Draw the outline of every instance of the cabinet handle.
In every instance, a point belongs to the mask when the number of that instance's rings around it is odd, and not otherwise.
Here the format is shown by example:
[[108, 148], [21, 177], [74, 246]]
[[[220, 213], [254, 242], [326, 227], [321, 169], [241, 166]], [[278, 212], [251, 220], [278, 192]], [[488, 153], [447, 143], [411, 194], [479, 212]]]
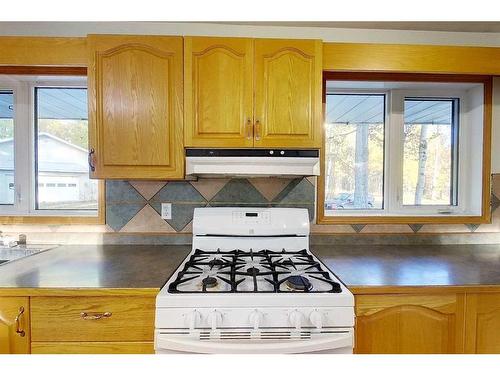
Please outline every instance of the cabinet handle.
[[261, 125], [259, 120], [256, 120], [255, 127], [256, 136], [255, 134], [255, 140], [258, 141], [261, 139], [261, 135], [260, 132], [261, 126], [259, 125]]
[[249, 140], [253, 138], [253, 129], [252, 122], [250, 118], [249, 117], [246, 124], [247, 128], [247, 134], [246, 138]]
[[112, 316], [112, 313], [110, 312], [98, 313], [92, 313], [82, 312], [80, 315], [83, 320], [99, 320], [103, 318], [107, 318]]
[[22, 305], [19, 309], [18, 314], [15, 319], [16, 331], [17, 335], [18, 333], [20, 337], [24, 337], [25, 336], [25, 332], [20, 326], [20, 319], [25, 310], [23, 306]]
[[94, 148], [91, 148], [88, 154], [88, 161], [89, 167], [92, 172], [96, 171], [95, 170], [94, 158], [95, 152]]

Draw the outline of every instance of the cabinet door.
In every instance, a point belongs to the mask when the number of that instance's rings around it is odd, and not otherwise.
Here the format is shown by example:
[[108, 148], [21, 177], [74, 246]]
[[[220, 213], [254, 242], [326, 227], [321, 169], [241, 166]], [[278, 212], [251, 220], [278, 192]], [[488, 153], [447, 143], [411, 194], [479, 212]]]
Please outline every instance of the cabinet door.
[[185, 37], [185, 139], [186, 146], [193, 147], [253, 147], [253, 39], [232, 38]]
[[321, 41], [311, 40], [286, 40], [256, 39], [255, 44], [255, 67], [256, 81], [255, 98], [255, 147], [320, 147], [321, 137], [321, 106], [322, 68], [322, 46]]
[[154, 354], [154, 345], [152, 341], [150, 342], [32, 342], [31, 349], [32, 354]]
[[355, 353], [386, 354], [426, 354], [449, 353], [463, 353], [464, 315], [464, 295], [368, 295], [356, 296], [356, 332]]
[[26, 354], [30, 352], [30, 340], [29, 317], [29, 299], [21, 297], [0, 297], [0, 354]]
[[182, 89], [182, 37], [94, 35], [88, 35], [88, 46], [90, 55], [88, 73], [90, 149], [94, 148], [93, 161], [96, 169], [90, 175], [95, 178], [175, 179], [183, 177], [183, 139], [182, 114], [183, 110]]
[[466, 299], [466, 353], [492, 354], [500, 354], [500, 293], [490, 293], [486, 292], [478, 294], [467, 294]]

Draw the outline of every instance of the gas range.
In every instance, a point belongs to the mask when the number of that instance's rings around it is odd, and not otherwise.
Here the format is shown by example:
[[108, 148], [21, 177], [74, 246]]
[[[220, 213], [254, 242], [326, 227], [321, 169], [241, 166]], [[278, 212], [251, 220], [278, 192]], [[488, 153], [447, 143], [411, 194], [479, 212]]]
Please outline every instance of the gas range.
[[156, 300], [155, 345], [156, 353], [179, 353], [183, 352], [204, 353], [298, 353], [308, 352], [351, 353], [353, 345], [354, 299], [352, 295], [336, 276], [309, 251], [309, 220], [307, 210], [288, 208], [226, 208], [195, 208], [193, 224], [193, 250], [174, 273], [161, 290]]

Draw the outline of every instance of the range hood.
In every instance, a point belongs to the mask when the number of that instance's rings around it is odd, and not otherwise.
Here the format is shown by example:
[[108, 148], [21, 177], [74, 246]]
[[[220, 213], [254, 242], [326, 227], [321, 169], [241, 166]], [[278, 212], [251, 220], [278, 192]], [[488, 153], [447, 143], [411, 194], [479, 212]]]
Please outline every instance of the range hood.
[[305, 150], [275, 149], [186, 149], [186, 176], [201, 176], [218, 177], [233, 176], [250, 177], [279, 176], [283, 177], [300, 176], [315, 176], [319, 175], [319, 151], [309, 149]]

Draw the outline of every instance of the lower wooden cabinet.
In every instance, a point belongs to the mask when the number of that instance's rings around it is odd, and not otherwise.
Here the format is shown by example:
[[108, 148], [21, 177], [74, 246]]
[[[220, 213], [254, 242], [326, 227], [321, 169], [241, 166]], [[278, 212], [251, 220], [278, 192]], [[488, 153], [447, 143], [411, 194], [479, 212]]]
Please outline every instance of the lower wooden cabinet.
[[32, 342], [31, 349], [32, 354], [154, 354], [154, 346], [153, 342]]
[[464, 347], [464, 328], [465, 298], [463, 294], [429, 295], [388, 295], [356, 295], [356, 326], [355, 353], [397, 354], [430, 353], [463, 353]]
[[500, 354], [500, 293], [491, 293], [485, 292], [481, 293], [467, 294], [466, 299], [466, 340], [465, 349], [466, 353], [491, 354]]
[[125, 342], [140, 342], [153, 341], [155, 305], [155, 297], [130, 297], [101, 296], [97, 297], [31, 297], [32, 330], [32, 340], [44, 342], [48, 341], [59, 342], [69, 341], [94, 342], [106, 342], [110, 341]]
[[29, 297], [0, 297], [0, 354], [26, 354], [30, 353], [30, 340], [29, 317], [30, 313], [29, 302]]

